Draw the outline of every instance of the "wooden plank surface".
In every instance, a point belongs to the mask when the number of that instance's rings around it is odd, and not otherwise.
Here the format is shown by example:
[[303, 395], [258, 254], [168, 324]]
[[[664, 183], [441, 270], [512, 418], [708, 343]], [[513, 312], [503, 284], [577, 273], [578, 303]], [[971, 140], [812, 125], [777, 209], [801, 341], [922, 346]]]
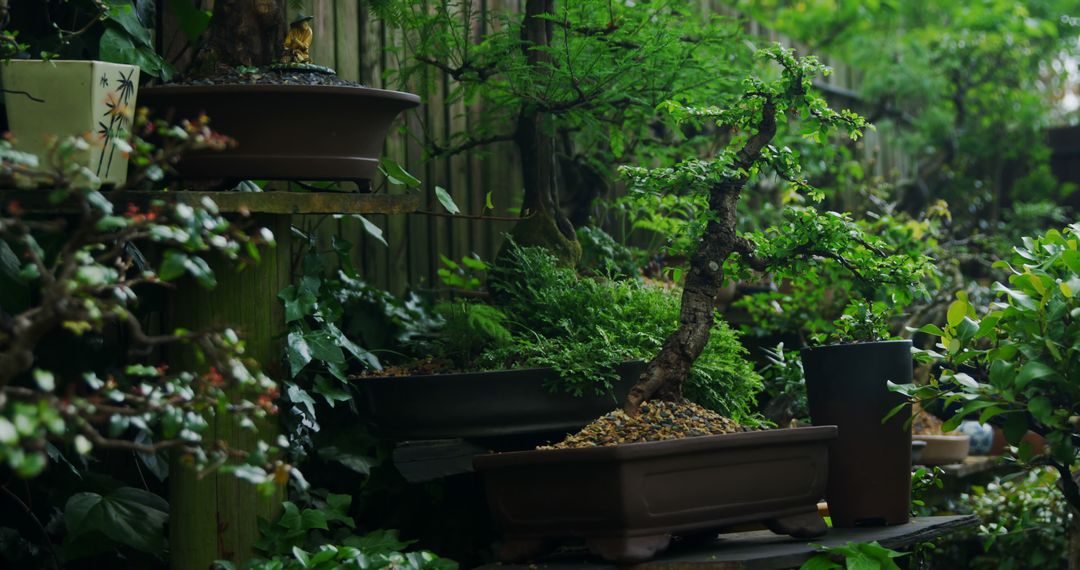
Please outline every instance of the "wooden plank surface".
[[[420, 202], [418, 194], [382, 194], [331, 192], [294, 192], [280, 191], [258, 192], [142, 191], [113, 191], [103, 193], [110, 201], [122, 207], [129, 203], [142, 207], [156, 200], [174, 201], [191, 205], [202, 205], [204, 197], [212, 200], [222, 212], [238, 212], [280, 214], [366, 214], [373, 213], [398, 214], [416, 211]], [[53, 204], [49, 199], [50, 192], [46, 190], [0, 190], [0, 199], [4, 204], [14, 200], [26, 211], [64, 212], [64, 204]]]
[[958, 531], [975, 527], [980, 521], [973, 515], [918, 517], [907, 524], [885, 527], [868, 527], [852, 529], [831, 529], [827, 535], [810, 541], [799, 540], [765, 531], [757, 531], [723, 534], [707, 545], [681, 549], [675, 544], [672, 549], [651, 561], [631, 566], [619, 566], [588, 559], [581, 553], [560, 554], [541, 561], [527, 564], [492, 564], [479, 567], [486, 570], [600, 570], [633, 568], [643, 570], [768, 570], [797, 567], [813, 556], [820, 546], [841, 546], [851, 542], [878, 542], [883, 546], [896, 550], [902, 550], [917, 544], [931, 541]]

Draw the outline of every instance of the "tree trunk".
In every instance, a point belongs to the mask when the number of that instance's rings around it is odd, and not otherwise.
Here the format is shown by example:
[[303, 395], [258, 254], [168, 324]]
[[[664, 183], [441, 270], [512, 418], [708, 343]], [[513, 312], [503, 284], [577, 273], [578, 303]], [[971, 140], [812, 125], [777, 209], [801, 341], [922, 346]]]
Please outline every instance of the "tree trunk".
[[[707, 345], [714, 322], [718, 294], [723, 284], [723, 266], [726, 259], [736, 251], [752, 256], [751, 244], [737, 235], [737, 204], [743, 188], [749, 179], [745, 176], [724, 179], [710, 189], [709, 206], [714, 215], [708, 223], [698, 251], [692, 256], [682, 296], [678, 328], [667, 338], [660, 351], [652, 360], [628, 395], [623, 410], [636, 416], [642, 403], [653, 398], [677, 402], [682, 401], [682, 386], [694, 362]], [[750, 137], [736, 156], [732, 170], [748, 171], [750, 166], [759, 159], [762, 148], [772, 139], [776, 131], [775, 108], [770, 100], [764, 105], [757, 133]]]
[[[576, 265], [581, 255], [581, 248], [572, 224], [561, 210], [558, 199], [556, 162], [553, 134], [545, 129], [546, 115], [527, 103], [519, 115], [514, 136], [514, 141], [522, 161], [524, 193], [521, 219], [510, 233], [516, 244], [523, 246], [538, 246], [547, 248], [567, 265]], [[553, 13], [554, 0], [527, 0], [521, 34], [522, 46], [527, 62], [534, 73], [542, 73], [552, 59], [547, 52], [530, 48], [550, 45], [553, 29], [552, 22], [537, 16]]]
[[198, 74], [207, 75], [222, 71], [230, 67], [243, 66], [260, 67], [280, 61], [283, 43], [287, 30], [284, 0], [216, 0], [210, 25], [197, 58], [196, 69]]

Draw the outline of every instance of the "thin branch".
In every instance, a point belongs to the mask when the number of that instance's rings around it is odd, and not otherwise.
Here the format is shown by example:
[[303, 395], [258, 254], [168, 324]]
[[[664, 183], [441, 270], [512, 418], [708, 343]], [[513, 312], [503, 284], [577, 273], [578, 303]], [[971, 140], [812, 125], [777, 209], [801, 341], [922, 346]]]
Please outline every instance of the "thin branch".
[[483, 220], [490, 221], [505, 221], [516, 222], [533, 217], [536, 213], [531, 213], [524, 216], [513, 217], [511, 216], [494, 216], [482, 215], [458, 214], [454, 214], [442, 212], [419, 210], [412, 213], [455, 219]]
[[481, 81], [485, 80], [499, 72], [495, 66], [485, 65], [475, 65], [467, 60], [457, 67], [455, 67], [439, 61], [429, 56], [415, 56], [416, 60], [436, 68], [442, 71], [457, 81], [461, 81], [464, 76], [470, 72], [475, 73]]
[[45, 543], [47, 546], [57, 568], [62, 568], [63, 566], [53, 544], [45, 527], [40, 520], [28, 505], [5, 485], [0, 485], [0, 490], [2, 490], [23, 509], [25, 514], [32, 520], [39, 530]]
[[471, 138], [456, 146], [442, 146], [430, 139], [426, 142], [429, 147], [429, 153], [432, 158], [451, 157], [474, 148], [488, 145], [499, 142], [506, 142], [513, 141], [514, 137], [513, 133], [507, 133], [475, 139]]

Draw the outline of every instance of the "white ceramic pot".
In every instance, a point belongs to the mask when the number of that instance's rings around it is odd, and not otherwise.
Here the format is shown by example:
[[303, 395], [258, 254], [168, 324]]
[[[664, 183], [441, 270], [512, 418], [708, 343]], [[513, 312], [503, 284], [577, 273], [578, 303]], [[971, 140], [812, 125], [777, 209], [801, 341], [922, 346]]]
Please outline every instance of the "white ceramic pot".
[[0, 65], [9, 129], [16, 139], [15, 149], [38, 155], [40, 163], [47, 158], [49, 141], [54, 138], [86, 135], [91, 142], [90, 148], [77, 159], [105, 184], [121, 186], [126, 182], [128, 161], [125, 151], [114, 142], [130, 140], [139, 81], [139, 67], [98, 61], [52, 60], [10, 60]]
[[968, 455], [971, 439], [968, 435], [916, 435], [911, 436], [913, 441], [925, 441], [927, 445], [923, 449], [920, 456], [920, 464], [928, 466], [961, 463]]

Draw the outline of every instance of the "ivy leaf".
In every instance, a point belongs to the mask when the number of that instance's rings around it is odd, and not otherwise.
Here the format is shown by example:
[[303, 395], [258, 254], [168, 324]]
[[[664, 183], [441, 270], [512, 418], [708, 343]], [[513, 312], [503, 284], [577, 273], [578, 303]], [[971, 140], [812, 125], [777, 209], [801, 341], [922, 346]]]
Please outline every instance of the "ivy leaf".
[[286, 354], [290, 367], [291, 376], [295, 377], [313, 358], [311, 349], [308, 345], [303, 332], [299, 331], [291, 331], [287, 337]]
[[336, 340], [330, 332], [326, 330], [318, 330], [309, 332], [304, 335], [304, 339], [307, 345], [310, 349], [310, 353], [313, 358], [329, 363], [345, 363], [345, 357], [341, 347], [334, 341]]
[[306, 530], [316, 529], [329, 530], [326, 517], [324, 513], [316, 509], [305, 509], [301, 514], [302, 527]]
[[315, 377], [314, 386], [314, 391], [325, 399], [328, 404], [333, 408], [338, 401], [348, 401], [352, 399], [352, 395], [338, 382], [332, 381], [321, 375]]
[[284, 301], [286, 320], [286, 324], [301, 319], [313, 313], [317, 303], [317, 299], [314, 293], [306, 289], [298, 291], [295, 285], [290, 285], [278, 293], [278, 297]]
[[67, 530], [63, 547], [66, 556], [94, 548], [94, 543], [102, 543], [102, 537], [108, 538], [104, 547], [109, 550], [109, 543], [118, 543], [146, 553], [157, 554], [163, 552], [165, 535], [164, 530], [169, 517], [169, 507], [167, 501], [154, 494], [134, 487], [121, 487], [103, 495], [91, 492], [76, 493], [65, 504], [65, 523]]
[[286, 391], [289, 401], [298, 407], [303, 407], [306, 411], [308, 417], [315, 418], [316, 416], [315, 406], [316, 404], [313, 398], [303, 389], [292, 383], [288, 383]]

